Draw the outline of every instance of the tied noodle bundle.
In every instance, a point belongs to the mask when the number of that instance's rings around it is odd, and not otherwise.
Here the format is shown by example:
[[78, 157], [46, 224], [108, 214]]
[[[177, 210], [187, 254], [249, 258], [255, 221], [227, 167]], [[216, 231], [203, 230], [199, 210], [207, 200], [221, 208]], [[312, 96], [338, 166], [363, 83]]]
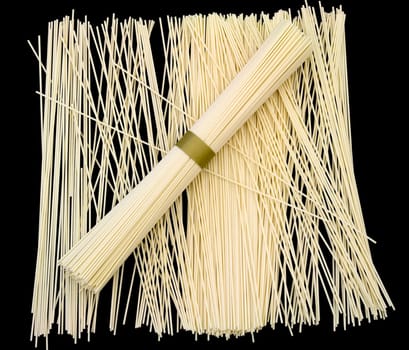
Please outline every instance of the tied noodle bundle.
[[308, 57], [311, 53], [309, 40], [290, 20], [282, 20], [274, 29], [261, 47], [206, 112], [145, 178], [81, 239], [59, 262], [68, 273], [84, 287], [96, 293], [100, 291], [177, 198], [199, 173], [208, 162], [247, 120]]

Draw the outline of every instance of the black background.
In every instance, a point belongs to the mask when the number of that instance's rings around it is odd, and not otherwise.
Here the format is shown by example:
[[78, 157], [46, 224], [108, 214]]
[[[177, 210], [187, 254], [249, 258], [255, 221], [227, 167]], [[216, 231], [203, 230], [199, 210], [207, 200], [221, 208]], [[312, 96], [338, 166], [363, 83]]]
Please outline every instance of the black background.
[[[231, 349], [240, 346], [247, 348], [307, 348], [318, 347], [331, 348], [340, 346], [354, 348], [363, 343], [364, 347], [380, 344], [385, 341], [394, 349], [403, 347], [407, 322], [404, 317], [406, 312], [407, 256], [405, 252], [407, 228], [404, 224], [407, 214], [405, 179], [407, 175], [403, 169], [408, 158], [405, 154], [407, 107], [405, 107], [407, 77], [404, 51], [407, 45], [404, 37], [405, 23], [400, 17], [404, 10], [394, 1], [383, 2], [379, 5], [360, 5], [360, 1], [321, 1], [326, 9], [341, 4], [347, 15], [346, 30], [354, 160], [356, 176], [368, 234], [379, 243], [372, 245], [373, 260], [396, 307], [396, 311], [390, 310], [388, 319], [369, 323], [364, 322], [362, 326], [333, 332], [330, 316], [325, 313], [319, 326], [305, 327], [302, 333], [291, 336], [283, 326], [273, 331], [268, 325], [256, 335], [254, 345], [249, 336], [228, 340], [202, 337], [196, 342], [190, 333], [184, 332], [174, 336], [166, 336], [160, 341], [145, 328], [135, 330], [132, 325], [120, 326], [116, 337], [107, 331], [108, 319], [99, 318], [97, 333], [90, 342], [82, 341], [75, 346], [69, 336], [50, 335], [50, 349], [95, 349], [103, 347], [117, 349], [159, 349], [181, 346], [198, 349]], [[4, 160], [2, 166], [6, 179], [3, 183], [4, 224], [2, 237], [11, 237], [11, 243], [3, 239], [3, 290], [11, 297], [3, 297], [3, 320], [11, 330], [2, 334], [2, 344], [12, 343], [11, 348], [33, 349], [34, 345], [29, 340], [31, 321], [30, 307], [36, 255], [40, 177], [40, 126], [38, 97], [35, 93], [38, 81], [38, 68], [36, 60], [27, 44], [27, 40], [34, 42], [39, 33], [45, 41], [48, 21], [68, 15], [75, 9], [77, 19], [86, 15], [96, 25], [114, 13], [121, 19], [129, 16], [156, 19], [161, 16], [216, 12], [250, 13], [263, 11], [272, 13], [281, 8], [298, 10], [304, 1], [233, 1], [229, 2], [193, 1], [183, 6], [172, 0], [165, 3], [114, 0], [108, 4], [90, 4], [85, 1], [56, 1], [54, 5], [46, 5], [38, 2], [26, 4], [15, 2], [13, 8], [2, 13], [3, 111], [2, 137]], [[310, 5], [317, 5], [316, 1], [310, 1]]]

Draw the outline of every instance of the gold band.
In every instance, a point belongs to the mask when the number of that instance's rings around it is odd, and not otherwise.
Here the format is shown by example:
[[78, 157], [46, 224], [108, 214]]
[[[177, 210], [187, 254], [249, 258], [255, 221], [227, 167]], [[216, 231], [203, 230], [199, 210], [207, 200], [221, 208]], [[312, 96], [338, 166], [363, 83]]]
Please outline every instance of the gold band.
[[176, 145], [202, 168], [208, 163], [215, 154], [215, 152], [201, 139], [196, 135], [190, 131], [187, 131], [183, 137], [179, 141]]

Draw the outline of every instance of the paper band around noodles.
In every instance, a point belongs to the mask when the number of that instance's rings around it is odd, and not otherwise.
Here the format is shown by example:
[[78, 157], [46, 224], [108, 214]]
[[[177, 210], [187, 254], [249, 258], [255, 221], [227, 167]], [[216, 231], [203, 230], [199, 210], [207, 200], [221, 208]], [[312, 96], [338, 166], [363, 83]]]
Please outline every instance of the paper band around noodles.
[[198, 164], [201, 168], [205, 167], [208, 162], [214, 157], [215, 153], [211, 147], [204, 142], [204, 141], [191, 131], [187, 131], [183, 137], [179, 141], [176, 145], [179, 148]]

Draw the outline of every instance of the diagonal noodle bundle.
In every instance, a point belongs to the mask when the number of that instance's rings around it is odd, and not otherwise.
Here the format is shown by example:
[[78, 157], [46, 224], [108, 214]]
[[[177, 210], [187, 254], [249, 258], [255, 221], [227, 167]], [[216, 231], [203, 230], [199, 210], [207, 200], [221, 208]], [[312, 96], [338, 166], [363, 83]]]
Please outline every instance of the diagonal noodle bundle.
[[[82, 285], [96, 294], [100, 291], [182, 192], [200, 172], [201, 168], [180, 144], [171, 150], [141, 182], [123, 199], [84, 237], [60, 260], [60, 264], [75, 279]], [[216, 153], [231, 137], [283, 82], [303, 63], [310, 53], [309, 39], [293, 24], [286, 19], [277, 24], [267, 39], [246, 65], [210, 107], [189, 130]]]
[[[186, 190], [187, 201], [180, 196], [134, 252], [132, 258], [114, 274], [110, 288], [103, 290], [111, 296], [109, 327], [115, 333], [119, 322], [129, 321], [136, 300], [135, 326], [147, 325], [160, 336], [164, 333], [172, 334], [180, 329], [226, 337], [254, 332], [270, 323], [272, 328], [282, 323], [289, 329], [319, 323], [322, 306], [327, 301], [333, 316], [333, 326], [358, 324], [364, 319], [383, 318], [392, 304], [372, 262], [354, 178], [350, 130], [344, 28], [345, 14], [339, 9], [317, 15], [311, 7], [304, 7], [293, 21], [311, 40], [312, 55], [254, 114], [216, 155]], [[55, 322], [59, 333], [69, 332], [77, 341], [82, 331], [95, 332], [99, 294], [80, 287], [57, 263], [115, 204], [134, 188], [218, 97], [280, 21], [292, 19], [289, 13], [280, 10], [272, 19], [267, 15], [236, 16], [204, 15], [169, 18], [161, 27], [165, 60], [163, 81], [158, 84], [150, 44], [153, 22], [130, 19], [120, 22], [115, 17], [98, 27], [68, 18], [50, 23], [46, 55], [42, 57], [41, 42], [35, 52], [39, 62], [40, 80], [42, 148], [43, 153], [38, 256], [33, 297], [33, 336], [47, 335]]]

